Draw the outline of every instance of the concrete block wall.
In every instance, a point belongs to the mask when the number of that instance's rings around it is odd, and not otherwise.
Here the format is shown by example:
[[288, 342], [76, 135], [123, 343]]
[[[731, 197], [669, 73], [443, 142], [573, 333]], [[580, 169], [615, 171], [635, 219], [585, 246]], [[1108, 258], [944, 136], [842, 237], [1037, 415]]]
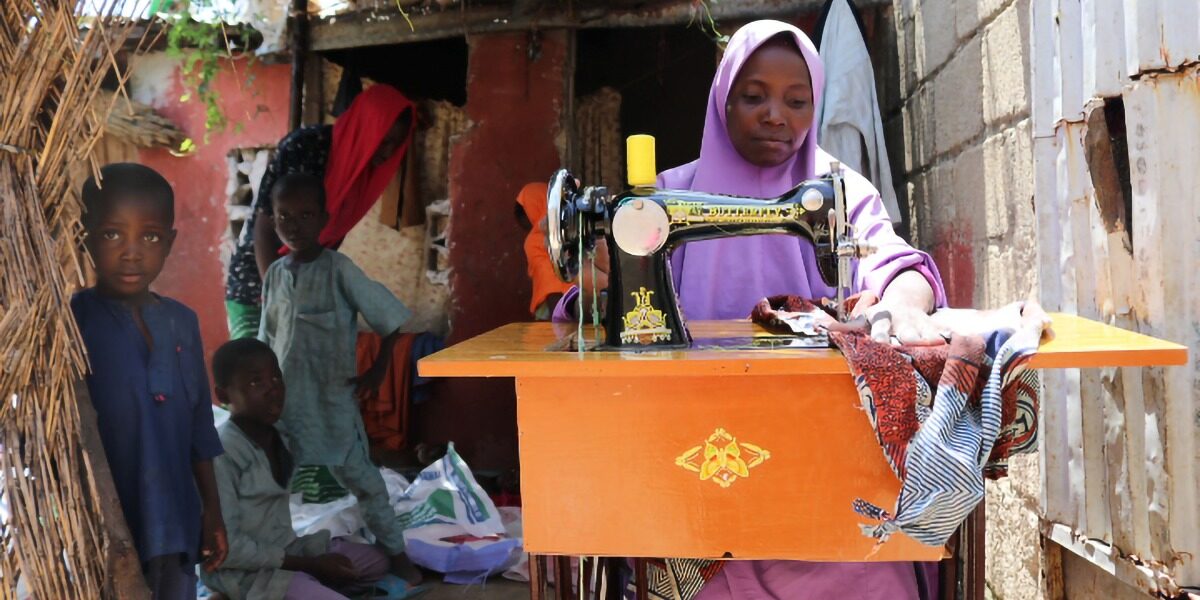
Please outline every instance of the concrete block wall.
[[[894, 0], [889, 22], [895, 46], [877, 78], [890, 80], [879, 85], [895, 180], [908, 204], [908, 229], [915, 245], [932, 253], [941, 270], [952, 306], [987, 308], [1026, 298], [1036, 287], [1036, 236], [1033, 206], [1033, 166], [1030, 115], [1029, 0]], [[1037, 456], [1016, 457], [1007, 479], [989, 484], [987, 504], [987, 571], [990, 596], [1002, 600], [1042, 598], [1038, 516], [1039, 478]]]
[[882, 76], [896, 81], [881, 84], [887, 131], [892, 133], [895, 170], [909, 204], [911, 235], [917, 244], [935, 255], [946, 279], [953, 305], [991, 307], [1024, 298], [1034, 287], [1032, 265], [1035, 255], [1032, 198], [1032, 158], [1029, 117], [1028, 0], [894, 0], [890, 26], [894, 29], [895, 57]]

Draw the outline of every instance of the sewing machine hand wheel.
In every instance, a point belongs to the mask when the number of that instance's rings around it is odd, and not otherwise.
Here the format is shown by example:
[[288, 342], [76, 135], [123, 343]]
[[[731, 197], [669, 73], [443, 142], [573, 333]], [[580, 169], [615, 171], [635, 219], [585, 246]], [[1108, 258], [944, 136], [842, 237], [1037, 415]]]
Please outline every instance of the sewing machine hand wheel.
[[581, 190], [576, 180], [569, 171], [563, 169], [556, 172], [549, 183], [547, 198], [547, 215], [546, 238], [549, 255], [557, 277], [566, 282], [575, 282], [582, 262], [581, 247], [585, 253], [595, 247], [596, 223], [604, 219], [606, 188], [586, 187]]

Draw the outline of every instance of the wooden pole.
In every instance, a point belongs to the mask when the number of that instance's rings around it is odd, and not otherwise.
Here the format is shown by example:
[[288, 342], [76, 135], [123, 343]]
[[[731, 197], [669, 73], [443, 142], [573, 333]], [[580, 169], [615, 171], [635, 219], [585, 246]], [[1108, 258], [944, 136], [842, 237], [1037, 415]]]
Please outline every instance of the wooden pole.
[[290, 47], [292, 54], [292, 66], [289, 117], [289, 131], [299, 128], [302, 122], [303, 114], [304, 85], [306, 56], [308, 51], [308, 27], [307, 0], [292, 0], [289, 16], [290, 26]]
[[105, 596], [124, 600], [150, 600], [150, 592], [144, 580], [140, 562], [131, 534], [125, 521], [97, 426], [97, 416], [87, 387], [83, 380], [78, 380], [75, 386], [79, 418], [81, 450], [85, 462], [90, 468], [99, 501], [97, 506], [109, 545], [105, 559], [110, 576]]

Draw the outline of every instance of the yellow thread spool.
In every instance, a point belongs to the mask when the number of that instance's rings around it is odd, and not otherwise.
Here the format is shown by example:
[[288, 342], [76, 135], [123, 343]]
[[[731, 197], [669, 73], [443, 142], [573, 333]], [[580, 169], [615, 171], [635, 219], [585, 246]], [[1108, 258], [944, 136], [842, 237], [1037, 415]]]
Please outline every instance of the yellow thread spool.
[[655, 139], [649, 135], [640, 134], [628, 136], [627, 141], [627, 182], [632, 187], [654, 186], [656, 182], [657, 174], [656, 168]]

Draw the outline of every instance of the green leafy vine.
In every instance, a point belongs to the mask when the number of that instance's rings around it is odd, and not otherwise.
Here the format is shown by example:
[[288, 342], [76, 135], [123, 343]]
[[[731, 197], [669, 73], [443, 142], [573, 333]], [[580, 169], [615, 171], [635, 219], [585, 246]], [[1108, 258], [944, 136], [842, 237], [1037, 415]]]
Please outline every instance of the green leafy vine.
[[[200, 101], [205, 107], [205, 142], [212, 132], [223, 131], [230, 123], [222, 106], [221, 97], [216, 88], [216, 78], [228, 62], [243, 57], [255, 58], [245, 47], [245, 40], [249, 40], [254, 30], [247, 25], [227, 24], [220, 13], [213, 10], [213, 0], [153, 0], [149, 12], [167, 24], [166, 39], [168, 56], [182, 59], [181, 73], [185, 89], [179, 100], [183, 102]], [[185, 153], [195, 150], [195, 142], [187, 138], [178, 150]], [[197, 19], [193, 17], [194, 9], [208, 9], [206, 19]], [[251, 71], [246, 69], [247, 88], [251, 88], [252, 78]], [[234, 123], [234, 132], [241, 132], [242, 123]]]
[[729, 40], [729, 35], [721, 33], [712, 12], [710, 4], [717, 4], [720, 0], [691, 0], [701, 14], [694, 15], [688, 26], [697, 25], [700, 30], [710, 37], [717, 46], [723, 51]]

